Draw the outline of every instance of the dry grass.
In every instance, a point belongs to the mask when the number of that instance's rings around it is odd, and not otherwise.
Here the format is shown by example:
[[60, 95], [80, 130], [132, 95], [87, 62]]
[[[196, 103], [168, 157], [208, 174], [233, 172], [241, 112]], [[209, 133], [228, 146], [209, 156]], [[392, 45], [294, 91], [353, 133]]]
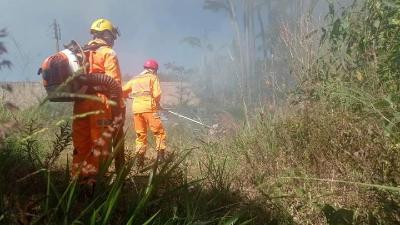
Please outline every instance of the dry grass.
[[293, 106], [286, 108], [283, 113], [267, 114], [262, 116], [251, 130], [244, 130], [231, 141], [215, 142], [204, 147], [203, 160], [211, 155], [218, 166], [225, 166], [225, 181], [247, 195], [251, 199], [259, 201], [263, 200], [269, 202], [268, 206], [281, 211], [281, 207], [285, 209], [297, 224], [326, 224], [326, 218], [322, 211], [326, 205], [348, 209], [355, 214], [352, 224], [363, 224], [370, 220], [385, 221], [384, 224], [395, 224], [399, 222], [400, 205], [398, 193], [346, 182], [360, 182], [364, 184], [375, 184], [391, 186], [397, 186], [400, 182], [400, 151], [399, 146], [386, 136], [383, 128], [374, 117], [361, 117], [354, 113], [344, 110], [327, 108], [325, 104], [317, 103], [304, 107]]
[[[180, 163], [180, 173], [184, 182], [201, 179], [182, 193], [192, 195], [194, 190], [200, 194], [197, 199], [175, 195], [164, 198], [174, 203], [174, 207], [188, 207], [192, 210], [200, 210], [204, 213], [214, 213], [219, 216], [221, 212], [242, 215], [246, 218], [254, 218], [252, 224], [327, 224], [325, 212], [329, 205], [337, 209], [346, 209], [353, 214], [352, 224], [365, 224], [369, 221], [375, 220], [384, 224], [395, 224], [399, 222], [400, 208], [399, 193], [373, 187], [360, 186], [346, 181], [393, 186], [398, 186], [400, 182], [400, 145], [386, 135], [378, 119], [372, 116], [364, 116], [339, 107], [327, 107], [328, 103], [317, 102], [271, 109], [268, 113], [261, 114], [250, 129], [241, 129], [239, 123], [229, 116], [221, 115], [218, 119], [224, 122], [230, 131], [215, 138], [208, 136], [213, 134], [201, 129], [196, 133], [194, 127], [180, 123], [171, 123], [168, 129], [171, 149], [193, 149], [192, 154]], [[53, 113], [57, 119], [62, 113], [47, 107], [43, 111], [14, 113], [18, 122], [24, 128], [35, 120], [39, 125], [38, 129], [54, 126], [56, 121], [48, 119]], [[52, 141], [57, 130], [53, 127], [38, 137], [38, 145], [30, 146], [40, 150], [42, 157], [46, 157], [46, 152], [51, 152]], [[34, 169], [28, 167], [11, 173], [3, 174], [8, 179], [25, 176]], [[22, 188], [29, 190], [27, 197], [43, 190], [30, 189], [14, 182], [9, 183], [18, 186], [16, 198]], [[127, 141], [130, 149], [133, 145], [133, 135], [131, 128]], [[167, 217], [175, 212], [172, 207], [159, 204], [168, 211]], [[61, 156], [62, 168], [53, 168], [60, 171], [64, 168], [66, 159]], [[20, 138], [30, 134], [17, 133], [14, 135]], [[25, 205], [32, 201], [27, 198]], [[156, 212], [156, 208], [149, 212]]]

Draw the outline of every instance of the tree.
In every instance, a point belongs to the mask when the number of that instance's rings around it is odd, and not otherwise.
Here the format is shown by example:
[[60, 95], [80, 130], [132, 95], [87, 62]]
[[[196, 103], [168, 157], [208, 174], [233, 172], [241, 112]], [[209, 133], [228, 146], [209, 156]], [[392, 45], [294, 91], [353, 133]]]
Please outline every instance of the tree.
[[[10, 69], [12, 65], [11, 61], [10, 61], [6, 59], [2, 59], [2, 56], [8, 52], [7, 49], [2, 41], [0, 41], [0, 70], [6, 67]], [[0, 29], [0, 38], [3, 38], [7, 36], [8, 34], [6, 29], [4, 27], [1, 31]]]
[[[238, 85], [240, 92], [242, 103], [247, 125], [249, 125], [248, 106], [247, 107], [248, 102], [251, 102], [251, 89], [249, 85], [249, 78], [253, 77], [255, 69], [255, 50], [254, 27], [254, 20], [253, 13], [255, 0], [240, 1], [239, 3], [243, 3], [242, 7], [238, 7], [238, 3], [233, 0], [205, 0], [204, 5], [204, 9], [215, 11], [225, 11], [228, 15], [235, 34], [234, 41], [234, 52], [231, 57], [236, 67], [236, 75], [239, 81]], [[240, 18], [244, 21], [243, 25], [239, 24]], [[238, 16], [238, 10], [240, 13]]]
[[199, 82], [203, 84], [202, 86], [205, 87], [201, 94], [207, 98], [207, 100], [215, 99], [215, 82], [214, 77], [215, 79], [214, 72], [210, 70], [212, 70], [212, 63], [209, 61], [213, 53], [214, 47], [208, 40], [207, 38], [202, 39], [193, 36], [189, 36], [182, 39], [182, 43], [186, 43], [190, 45], [190, 46], [194, 48], [198, 48], [201, 52], [201, 61], [199, 71], [200, 77], [194, 78], [195, 82]]
[[187, 86], [185, 85], [184, 84], [185, 75], [188, 74], [193, 73], [193, 70], [189, 69], [186, 69], [182, 66], [178, 66], [174, 63], [168, 63], [164, 64], [167, 70], [169, 70], [176, 74], [178, 78], [178, 97], [177, 95], [179, 101], [179, 105], [186, 105], [188, 101], [188, 95], [190, 92]]
[[259, 104], [262, 106], [264, 100], [275, 92], [276, 87], [265, 85], [269, 83], [285, 82], [290, 75], [290, 72], [287, 66], [287, 58], [280, 39], [279, 32], [283, 24], [297, 24], [301, 17], [311, 11], [319, 0], [303, 0], [299, 1], [287, 0], [205, 0], [202, 8], [216, 12], [225, 12], [229, 18], [234, 34], [231, 55], [232, 63], [236, 70], [236, 75], [238, 82], [238, 88], [242, 97], [243, 106], [247, 112], [247, 105], [252, 106]]

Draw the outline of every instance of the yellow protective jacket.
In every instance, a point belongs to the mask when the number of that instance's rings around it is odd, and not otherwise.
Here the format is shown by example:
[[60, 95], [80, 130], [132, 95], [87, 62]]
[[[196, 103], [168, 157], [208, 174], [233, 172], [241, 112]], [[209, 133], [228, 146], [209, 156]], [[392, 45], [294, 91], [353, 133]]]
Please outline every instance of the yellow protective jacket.
[[159, 78], [149, 70], [145, 70], [140, 74], [136, 76], [126, 84], [123, 87], [123, 92], [126, 98], [130, 93], [133, 97], [132, 110], [134, 114], [140, 113], [151, 112], [156, 112], [160, 103], [161, 95], [161, 90], [160, 85]]

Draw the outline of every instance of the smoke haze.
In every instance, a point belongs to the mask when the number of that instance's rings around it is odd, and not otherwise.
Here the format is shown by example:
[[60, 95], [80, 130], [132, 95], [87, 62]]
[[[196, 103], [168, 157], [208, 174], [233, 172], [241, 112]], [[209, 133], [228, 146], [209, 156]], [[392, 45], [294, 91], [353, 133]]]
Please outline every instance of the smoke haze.
[[103, 17], [111, 20], [121, 30], [121, 36], [115, 44], [115, 49], [119, 56], [123, 74], [133, 74], [138, 73], [144, 60], [148, 58], [156, 58], [163, 64], [171, 62], [188, 67], [195, 65], [200, 59], [199, 50], [184, 44], [180, 41], [186, 36], [211, 37], [216, 42], [224, 43], [230, 40], [231, 32], [228, 18], [224, 14], [203, 10], [203, 1], [165, 0], [120, 0], [116, 1], [98, 0], [79, 1], [43, 0], [34, 1], [26, 0], [0, 0], [1, 9], [5, 9], [0, 16], [0, 28], [6, 28], [10, 35], [4, 41], [9, 52], [6, 57], [12, 61], [13, 65], [12, 70], [0, 70], [1, 80], [13, 81], [22, 80], [40, 80], [36, 73], [37, 69], [44, 58], [55, 52], [56, 47], [52, 25], [55, 18], [61, 27], [61, 40], [60, 45], [68, 43], [72, 38], [83, 44], [90, 40], [89, 28], [92, 21], [97, 18]]

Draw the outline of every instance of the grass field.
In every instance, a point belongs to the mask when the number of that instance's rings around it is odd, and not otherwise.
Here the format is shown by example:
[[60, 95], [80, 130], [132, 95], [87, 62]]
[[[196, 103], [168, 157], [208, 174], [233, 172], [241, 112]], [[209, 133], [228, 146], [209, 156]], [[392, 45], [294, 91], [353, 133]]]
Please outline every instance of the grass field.
[[[47, 103], [39, 107], [34, 106], [26, 110], [12, 110], [2, 107], [1, 114], [3, 137], [0, 159], [1, 179], [0, 224], [182, 224], [385, 224], [397, 224], [399, 220], [399, 188], [395, 187], [400, 180], [399, 166], [400, 148], [396, 145], [390, 145], [384, 134], [384, 130], [372, 120], [361, 119], [355, 114], [338, 110], [334, 112], [321, 106], [305, 109], [292, 106], [281, 111], [268, 112], [253, 120], [251, 130], [237, 122], [230, 132], [215, 133], [177, 119], [166, 121], [170, 151], [175, 153], [166, 164], [156, 166], [149, 160], [147, 170], [139, 172], [135, 166], [135, 159], [132, 155], [134, 133], [129, 129], [126, 140], [128, 164], [122, 174], [109, 173], [101, 177], [94, 196], [88, 196], [88, 188], [69, 181], [68, 169], [71, 157], [70, 122], [71, 104]], [[6, 121], [14, 121], [7, 129], [13, 132], [5, 130]], [[149, 158], [155, 154], [150, 151]]]
[[[400, 56], [398, 39], [399, 3], [384, 4], [379, 0], [366, 0], [347, 8], [340, 8], [340, 16], [331, 2], [326, 24], [320, 38], [317, 30], [302, 29], [301, 25], [292, 31], [289, 25], [280, 26], [284, 47], [280, 50], [282, 61], [293, 76], [294, 87], [289, 90], [279, 90], [279, 85], [263, 79], [277, 71], [264, 71], [264, 62], [257, 66], [261, 80], [248, 93], [242, 88], [253, 83], [241, 64], [244, 58], [234, 61], [228, 57], [219, 81], [213, 77], [196, 80], [194, 90], [204, 95], [199, 98], [187, 92], [188, 86], [173, 82], [165, 86], [163, 105], [214, 127], [209, 129], [169, 115], [165, 123], [168, 135], [168, 149], [172, 154], [164, 164], [154, 164], [154, 151], [150, 150], [145, 170], [138, 170], [133, 154], [135, 136], [129, 114], [126, 121], [126, 153], [127, 163], [122, 173], [116, 174], [110, 160], [106, 163], [94, 189], [71, 180], [69, 173], [71, 157], [71, 103], [50, 103], [38, 104], [44, 93], [39, 84], [26, 83], [3, 85], [0, 117], [0, 224], [117, 224], [197, 224], [342, 225], [400, 225], [400, 108], [398, 60]], [[251, 96], [264, 89], [273, 92], [273, 101]], [[244, 69], [240, 74], [234, 74], [235, 68]], [[220, 96], [219, 85], [224, 87], [224, 94]], [[265, 61], [271, 60], [265, 55]]]

